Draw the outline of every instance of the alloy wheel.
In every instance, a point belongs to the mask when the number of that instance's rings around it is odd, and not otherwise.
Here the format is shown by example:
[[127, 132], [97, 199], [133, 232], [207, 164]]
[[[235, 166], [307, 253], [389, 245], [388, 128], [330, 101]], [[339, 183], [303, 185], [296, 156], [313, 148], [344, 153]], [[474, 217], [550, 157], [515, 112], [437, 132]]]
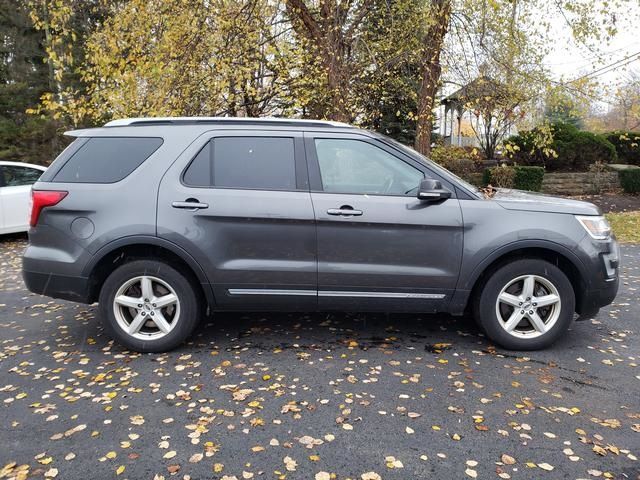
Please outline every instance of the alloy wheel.
[[166, 282], [156, 277], [143, 275], [132, 278], [125, 282], [116, 292], [113, 303], [114, 314], [118, 325], [124, 332], [133, 337], [142, 340], [155, 340], [163, 337], [170, 333], [178, 323], [180, 315], [180, 301], [174, 289]]
[[552, 282], [545, 278], [537, 275], [522, 275], [511, 280], [501, 290], [496, 301], [496, 314], [500, 325], [506, 332], [515, 337], [528, 339], [538, 337], [550, 331], [559, 319], [561, 308], [561, 300], [558, 290]]

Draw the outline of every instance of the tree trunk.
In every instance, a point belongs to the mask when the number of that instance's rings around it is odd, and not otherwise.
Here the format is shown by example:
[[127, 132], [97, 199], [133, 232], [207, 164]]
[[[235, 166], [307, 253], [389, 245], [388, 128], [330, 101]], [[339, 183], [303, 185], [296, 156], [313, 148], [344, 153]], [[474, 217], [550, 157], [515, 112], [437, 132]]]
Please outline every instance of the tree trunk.
[[309, 9], [305, 0], [286, 0], [286, 7], [288, 15], [293, 19], [293, 28], [300, 37], [304, 38], [318, 50], [316, 51], [326, 75], [326, 90], [322, 92], [322, 101], [315, 105], [310, 113], [315, 116], [337, 121], [347, 122], [351, 120], [349, 100], [350, 96], [350, 79], [353, 74], [350, 70], [351, 66], [349, 61], [354, 37], [354, 32], [360, 24], [368, 10], [369, 2], [361, 6], [359, 11], [355, 11], [346, 32], [344, 31], [345, 23], [350, 17], [343, 8], [351, 9], [348, 2], [342, 5], [334, 0], [323, 0], [319, 2], [318, 12], [314, 15]]
[[339, 46], [332, 52], [325, 52], [325, 67], [327, 71], [327, 85], [329, 92], [329, 103], [326, 108], [325, 115], [330, 120], [345, 122], [350, 122], [349, 109], [347, 103], [349, 87], [348, 80], [348, 76], [345, 71], [344, 58]]
[[[49, 11], [47, 1], [43, 1], [43, 8], [44, 29], [45, 37], [45, 45], [49, 53], [53, 51], [53, 44], [50, 23]], [[47, 57], [48, 75], [49, 91], [54, 94], [58, 95], [60, 91], [56, 88], [55, 73], [55, 69], [51, 55], [48, 53]]]
[[415, 145], [415, 150], [427, 156], [431, 149], [431, 139], [434, 120], [433, 110], [435, 106], [436, 95], [440, 84], [440, 79], [442, 70], [440, 60], [444, 39], [448, 30], [451, 11], [451, 0], [431, 0], [431, 23], [428, 29], [424, 40], [425, 44], [423, 51], [421, 70], [421, 84], [418, 97], [417, 116], [417, 127]]

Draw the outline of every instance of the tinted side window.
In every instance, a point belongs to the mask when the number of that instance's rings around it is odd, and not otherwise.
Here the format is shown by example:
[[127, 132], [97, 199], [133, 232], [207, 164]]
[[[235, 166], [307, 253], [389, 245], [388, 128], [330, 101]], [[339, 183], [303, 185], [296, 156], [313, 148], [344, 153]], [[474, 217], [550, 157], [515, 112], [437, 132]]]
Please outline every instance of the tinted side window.
[[417, 187], [424, 176], [422, 172], [382, 149], [363, 141], [344, 139], [316, 139], [315, 143], [322, 181], [323, 191], [337, 193], [395, 195], [406, 195]]
[[160, 138], [126, 137], [93, 137], [80, 147], [60, 169], [52, 180], [56, 182], [83, 183], [112, 183], [117, 182], [125, 178], [139, 166], [153, 153], [158, 149], [163, 142]]
[[183, 181], [186, 185], [200, 187], [209, 187], [213, 185], [212, 171], [211, 146], [211, 142], [208, 142], [200, 151], [192, 161], [185, 172], [183, 177]]
[[6, 165], [4, 166], [0, 166], [0, 171], [3, 176], [3, 182], [0, 182], [0, 186], [17, 186], [30, 185], [34, 183], [39, 179], [43, 172], [39, 170], [27, 167], [17, 166], [10, 166]]
[[193, 186], [210, 186], [230, 188], [243, 188], [273, 190], [296, 190], [294, 143], [293, 138], [281, 137], [220, 137], [212, 140], [199, 152], [185, 172], [183, 179], [185, 184]]

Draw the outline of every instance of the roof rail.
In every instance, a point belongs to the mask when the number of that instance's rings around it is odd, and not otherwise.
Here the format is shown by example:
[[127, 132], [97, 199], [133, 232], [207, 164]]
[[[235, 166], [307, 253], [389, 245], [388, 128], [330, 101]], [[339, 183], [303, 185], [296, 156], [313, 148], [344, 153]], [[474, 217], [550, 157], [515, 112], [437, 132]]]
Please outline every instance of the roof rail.
[[270, 124], [286, 126], [335, 127], [353, 127], [345, 123], [333, 121], [301, 119], [294, 119], [270, 117], [253, 118], [247, 117], [146, 117], [140, 117], [138, 118], [128, 118], [109, 121], [103, 126], [107, 127], [128, 126], [134, 126], [194, 124], [234, 124], [257, 125], [266, 125]]

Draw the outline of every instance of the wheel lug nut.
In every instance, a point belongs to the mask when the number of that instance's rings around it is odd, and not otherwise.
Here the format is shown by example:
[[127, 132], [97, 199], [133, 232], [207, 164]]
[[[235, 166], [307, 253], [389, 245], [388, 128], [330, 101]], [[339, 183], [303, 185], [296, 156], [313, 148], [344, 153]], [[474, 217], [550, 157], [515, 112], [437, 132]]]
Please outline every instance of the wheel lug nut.
[[143, 317], [147, 315], [145, 314], [147, 313], [143, 312], [141, 314]]
[[153, 316], [154, 314], [154, 312], [150, 312], [150, 315]]
[[138, 304], [138, 308], [142, 308], [142, 304]]
[[530, 309], [529, 314], [533, 314], [534, 313], [532, 309], [531, 311]]
[[524, 314], [526, 312], [523, 310], [521, 310], [521, 314]]
[[522, 304], [522, 302], [519, 302], [519, 306], [523, 305]]
[[527, 299], [527, 301], [531, 300], [531, 297], [527, 297], [526, 301]]
[[[155, 309], [156, 305], [154, 302], [152, 305]], [[535, 307], [535, 304], [534, 305]]]
[[144, 301], [146, 303], [150, 302], [149, 301], [149, 299], [145, 298]]
[[537, 303], [535, 303], [531, 304], [535, 307], [537, 306]]

